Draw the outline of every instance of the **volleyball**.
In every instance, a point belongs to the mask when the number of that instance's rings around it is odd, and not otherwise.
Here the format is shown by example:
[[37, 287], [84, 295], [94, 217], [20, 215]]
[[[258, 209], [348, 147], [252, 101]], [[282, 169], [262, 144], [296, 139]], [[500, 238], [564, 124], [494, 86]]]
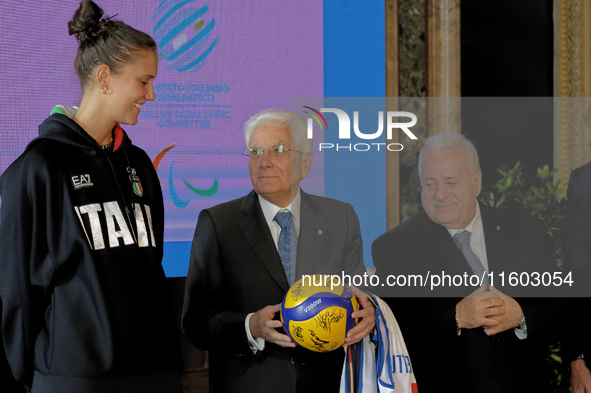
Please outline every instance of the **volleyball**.
[[292, 285], [283, 300], [280, 313], [285, 332], [297, 344], [312, 351], [321, 352], [327, 352], [337, 349], [345, 343], [346, 333], [357, 324], [357, 320], [352, 318], [351, 314], [359, 309], [357, 300], [348, 288], [338, 284], [332, 285], [331, 276], [325, 275], [312, 275], [304, 277]]

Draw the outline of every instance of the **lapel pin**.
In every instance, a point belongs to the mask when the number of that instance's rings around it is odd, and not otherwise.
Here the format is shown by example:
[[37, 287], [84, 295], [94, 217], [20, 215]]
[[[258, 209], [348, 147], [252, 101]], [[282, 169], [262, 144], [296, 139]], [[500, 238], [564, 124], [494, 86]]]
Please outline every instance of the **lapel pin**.
[[322, 235], [323, 233], [324, 232], [320, 229], [318, 229], [317, 232], [318, 235]]
[[500, 225], [499, 227], [498, 225], [496, 228], [497, 231], [501, 229]]

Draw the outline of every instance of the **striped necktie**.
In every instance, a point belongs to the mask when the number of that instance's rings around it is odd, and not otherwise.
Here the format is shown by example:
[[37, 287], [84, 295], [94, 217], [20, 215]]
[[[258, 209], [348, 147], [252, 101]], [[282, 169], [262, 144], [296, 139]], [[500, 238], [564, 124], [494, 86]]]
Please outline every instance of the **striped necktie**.
[[295, 279], [295, 269], [297, 254], [297, 246], [298, 240], [291, 212], [289, 211], [279, 211], [274, 218], [281, 228], [281, 230], [278, 241], [278, 249], [280, 257], [286, 276], [289, 285], [291, 286]]
[[455, 234], [454, 239], [458, 245], [461, 251], [468, 262], [474, 274], [478, 276], [481, 279], [488, 289], [490, 285], [490, 282], [488, 274], [485, 274], [485, 269], [482, 263], [470, 246], [470, 241], [471, 233], [465, 230]]

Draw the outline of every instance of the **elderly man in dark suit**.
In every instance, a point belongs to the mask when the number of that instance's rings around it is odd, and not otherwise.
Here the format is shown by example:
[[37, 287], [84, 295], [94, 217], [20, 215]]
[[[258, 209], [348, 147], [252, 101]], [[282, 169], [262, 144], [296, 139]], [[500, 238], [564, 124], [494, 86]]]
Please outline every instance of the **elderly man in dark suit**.
[[[317, 353], [296, 346], [282, 330], [278, 315], [280, 304], [290, 285], [304, 274], [363, 274], [362, 244], [358, 219], [351, 205], [330, 199], [306, 194], [298, 185], [306, 177], [312, 163], [311, 142], [306, 137], [306, 122], [303, 117], [286, 111], [273, 109], [263, 111], [254, 116], [244, 126], [244, 137], [249, 157], [249, 173], [254, 190], [246, 196], [202, 211], [198, 220], [192, 247], [182, 320], [183, 330], [190, 341], [198, 347], [210, 351], [210, 392], [338, 392], [344, 356], [342, 349], [327, 353]], [[366, 298], [360, 297], [362, 309], [352, 315], [363, 319], [347, 333], [346, 345], [359, 341], [373, 328], [375, 321], [374, 310]]]
[[[476, 148], [461, 134], [445, 132], [427, 139], [419, 157], [419, 170], [423, 211], [378, 238], [373, 244], [372, 255], [381, 282], [393, 283], [393, 277], [415, 275], [459, 278], [476, 276], [476, 281], [456, 280], [442, 281], [440, 286], [390, 287], [383, 296], [410, 296], [387, 299], [398, 320], [407, 345], [420, 393], [438, 392], [471, 393], [546, 392], [545, 361], [547, 350], [548, 331], [551, 327], [551, 311], [545, 298], [517, 298], [510, 295], [517, 289], [523, 294], [533, 294], [528, 288], [510, 288], [507, 281], [510, 273], [524, 273], [531, 277], [555, 270], [543, 224], [523, 213], [484, 206], [476, 201], [481, 189], [481, 175]], [[499, 280], [505, 273], [505, 287]]]

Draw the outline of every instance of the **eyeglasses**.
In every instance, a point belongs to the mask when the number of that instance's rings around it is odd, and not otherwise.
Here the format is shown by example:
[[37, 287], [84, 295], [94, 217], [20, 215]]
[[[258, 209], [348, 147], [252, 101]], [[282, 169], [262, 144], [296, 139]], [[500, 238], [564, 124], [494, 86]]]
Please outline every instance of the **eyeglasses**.
[[286, 157], [288, 152], [292, 151], [295, 152], [302, 153], [301, 151], [289, 148], [288, 148], [282, 144], [275, 146], [268, 149], [249, 148], [244, 151], [243, 155], [247, 156], [250, 158], [261, 158], [264, 153], [268, 151], [271, 157], [276, 158]]

